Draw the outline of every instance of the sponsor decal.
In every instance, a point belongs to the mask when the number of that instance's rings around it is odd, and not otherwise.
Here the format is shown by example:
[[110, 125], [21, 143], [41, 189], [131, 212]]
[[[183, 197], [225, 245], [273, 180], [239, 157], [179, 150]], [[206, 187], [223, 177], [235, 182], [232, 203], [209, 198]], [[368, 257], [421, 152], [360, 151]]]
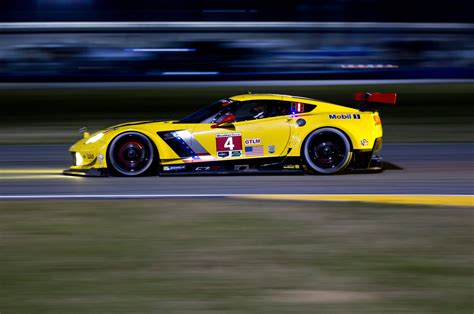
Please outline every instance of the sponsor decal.
[[235, 171], [244, 171], [249, 170], [249, 165], [235, 165], [234, 168]]
[[230, 153], [231, 152], [217, 152], [217, 156], [220, 158], [225, 158], [229, 157]]
[[366, 139], [362, 139], [360, 142], [362, 146], [366, 146], [369, 145], [369, 141]]
[[226, 133], [224, 134], [216, 134], [216, 148], [218, 158], [237, 157], [242, 157], [242, 138], [241, 133]]
[[268, 148], [268, 153], [271, 154], [275, 153], [275, 146], [273, 145], [269, 145]]
[[195, 167], [195, 171], [207, 171], [211, 170], [211, 167], [210, 166], [206, 166], [204, 167]]
[[165, 166], [163, 167], [163, 171], [176, 171], [185, 170], [186, 166], [184, 165], [178, 165], [174, 166]]
[[264, 149], [263, 145], [258, 145], [260, 146], [246, 146], [245, 149], [245, 155], [249, 157], [258, 156], [263, 156], [264, 154]]
[[224, 133], [220, 134], [216, 134], [216, 138], [220, 138], [235, 137], [240, 137], [241, 135], [241, 133]]
[[259, 138], [252, 138], [250, 139], [245, 139], [244, 144], [247, 145], [252, 145], [259, 144], [261, 143], [261, 139]]
[[329, 119], [334, 120], [350, 120], [354, 119], [356, 120], [361, 119], [360, 114], [329, 114]]

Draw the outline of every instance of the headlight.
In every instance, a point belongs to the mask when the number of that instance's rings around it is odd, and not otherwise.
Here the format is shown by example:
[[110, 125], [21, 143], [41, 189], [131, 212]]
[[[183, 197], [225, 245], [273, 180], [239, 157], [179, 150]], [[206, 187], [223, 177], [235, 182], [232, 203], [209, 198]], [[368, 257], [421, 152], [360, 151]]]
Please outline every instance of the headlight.
[[78, 166], [82, 164], [83, 163], [83, 159], [80, 153], [78, 152], [76, 152], [75, 155], [75, 165]]
[[101, 139], [104, 135], [105, 134], [101, 132], [93, 136], [86, 140], [85, 144], [95, 143], [96, 142]]

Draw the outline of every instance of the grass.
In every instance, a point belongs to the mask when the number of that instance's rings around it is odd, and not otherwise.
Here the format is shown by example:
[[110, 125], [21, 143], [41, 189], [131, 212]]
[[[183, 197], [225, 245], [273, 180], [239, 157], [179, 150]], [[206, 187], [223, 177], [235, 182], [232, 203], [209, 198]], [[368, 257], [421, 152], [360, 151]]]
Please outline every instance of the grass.
[[472, 276], [473, 272], [472, 237], [472, 208], [458, 208], [364, 204], [269, 201], [226, 199], [165, 199], [167, 200], [0, 202], [0, 312], [5, 313], [191, 313], [473, 313]]
[[113, 89], [109, 88], [26, 90], [0, 90], [0, 98], [2, 102], [2, 117], [0, 129], [0, 144], [29, 143], [70, 143], [78, 138], [77, 130], [86, 125], [92, 130], [100, 129], [117, 123], [138, 120], [161, 119], [177, 119], [216, 100], [250, 91], [254, 93], [267, 92], [305, 96], [341, 104], [355, 104], [351, 96], [357, 91], [377, 91], [398, 92], [398, 106], [381, 108], [381, 112], [384, 125], [386, 142], [472, 142], [474, 133], [472, 119], [469, 114], [474, 104], [474, 84], [419, 84], [331, 86], [252, 87], [250, 82], [244, 85], [221, 87], [172, 87]]

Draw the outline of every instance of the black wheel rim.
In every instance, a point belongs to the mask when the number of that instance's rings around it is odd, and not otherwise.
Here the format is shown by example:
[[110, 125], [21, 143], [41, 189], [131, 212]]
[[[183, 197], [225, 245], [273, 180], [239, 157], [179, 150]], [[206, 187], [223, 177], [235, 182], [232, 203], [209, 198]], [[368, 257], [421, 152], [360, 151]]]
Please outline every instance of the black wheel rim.
[[318, 168], [325, 169], [338, 168], [343, 162], [344, 164], [346, 158], [347, 152], [346, 146], [344, 140], [338, 135], [332, 132], [322, 132], [315, 135], [311, 140], [308, 146], [308, 153], [311, 160]]
[[149, 167], [152, 154], [152, 149], [148, 139], [140, 134], [126, 134], [118, 138], [114, 141], [111, 153], [112, 153], [112, 161], [115, 168], [120, 172], [124, 174], [137, 174], [141, 173]]

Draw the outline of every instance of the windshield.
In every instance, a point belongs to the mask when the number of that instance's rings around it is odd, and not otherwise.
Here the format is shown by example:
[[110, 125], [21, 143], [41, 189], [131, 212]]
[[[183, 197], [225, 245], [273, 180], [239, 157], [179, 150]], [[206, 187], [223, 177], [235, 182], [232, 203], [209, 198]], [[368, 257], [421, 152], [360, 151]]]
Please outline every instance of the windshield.
[[225, 110], [222, 109], [230, 109], [230, 105], [234, 102], [232, 100], [226, 99], [222, 99], [210, 105], [191, 114], [176, 122], [177, 123], [211, 123], [215, 120], [217, 115], [222, 115]]

